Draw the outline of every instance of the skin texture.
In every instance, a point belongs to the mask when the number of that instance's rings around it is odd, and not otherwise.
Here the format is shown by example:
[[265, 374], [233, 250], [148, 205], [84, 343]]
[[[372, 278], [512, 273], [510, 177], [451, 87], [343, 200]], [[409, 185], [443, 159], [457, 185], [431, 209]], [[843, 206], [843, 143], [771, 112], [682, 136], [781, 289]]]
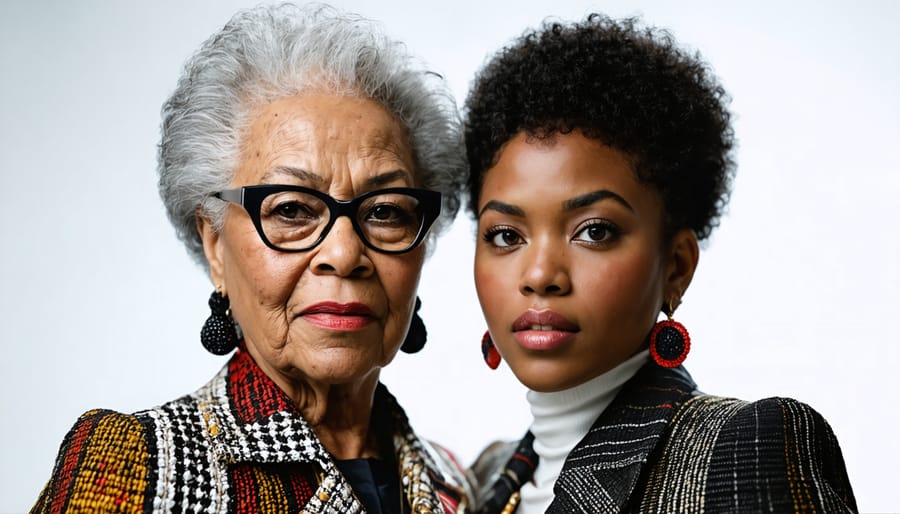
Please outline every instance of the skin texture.
[[[377, 448], [369, 428], [372, 400], [380, 368], [390, 363], [401, 345], [409, 327], [425, 250], [424, 245], [400, 256], [383, 254], [367, 248], [355, 233], [347, 216], [338, 219], [322, 243], [310, 251], [286, 254], [265, 247], [245, 210], [239, 205], [229, 204], [223, 229], [218, 233], [204, 218], [197, 219], [212, 280], [230, 298], [233, 315], [243, 331], [247, 349], [265, 373], [296, 403], [327, 449], [340, 459], [376, 456]], [[420, 186], [405, 128], [377, 102], [361, 98], [336, 96], [322, 93], [281, 98], [254, 110], [246, 133], [232, 187], [260, 184], [296, 184], [316, 189], [343, 201], [370, 191], [390, 187], [416, 187]], [[302, 314], [310, 306], [322, 302], [365, 304], [375, 314], [368, 319]]]
[[[676, 305], [690, 283], [698, 258], [697, 240], [692, 230], [679, 230], [666, 245], [662, 238], [662, 203], [658, 193], [639, 182], [625, 154], [576, 132], [539, 139], [520, 133], [503, 145], [495, 164], [486, 172], [478, 204], [478, 236], [474, 271], [477, 293], [493, 339], [501, 355], [522, 383], [536, 391], [558, 391], [578, 385], [604, 373], [644, 348], [665, 301], [674, 300]], [[530, 310], [540, 312], [555, 311], [574, 324], [564, 332], [574, 333], [548, 349], [520, 344], [523, 339], [540, 340], [541, 334], [522, 334], [513, 329], [516, 318]], [[565, 202], [596, 192], [602, 193], [576, 207], [566, 207]]]

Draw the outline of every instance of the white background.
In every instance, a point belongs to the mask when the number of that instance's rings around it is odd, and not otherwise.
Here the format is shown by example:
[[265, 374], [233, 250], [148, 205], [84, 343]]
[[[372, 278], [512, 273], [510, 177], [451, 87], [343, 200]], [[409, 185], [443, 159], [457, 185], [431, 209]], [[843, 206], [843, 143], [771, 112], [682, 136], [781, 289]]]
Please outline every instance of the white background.
[[[738, 175], [730, 211], [706, 250], [678, 318], [692, 331], [693, 347], [687, 365], [704, 391], [750, 399], [782, 394], [802, 399], [824, 414], [838, 435], [861, 511], [900, 511], [896, 487], [900, 482], [900, 379], [896, 370], [900, 353], [900, 206], [900, 2], [846, 2], [645, 2], [511, 1], [504, 5], [478, 0], [436, 3], [347, 0], [338, 4], [377, 19], [448, 78], [461, 104], [475, 69], [506, 41], [551, 15], [574, 20], [595, 9], [617, 16], [642, 13], [648, 23], [670, 28], [680, 42], [703, 52], [732, 95], [739, 142]], [[198, 337], [212, 285], [177, 242], [156, 192], [155, 156], [161, 105], [174, 86], [184, 60], [242, 4], [234, 0], [194, 2], [3, 2], [0, 7], [0, 317], [4, 350], [0, 359], [0, 512], [27, 510], [48, 477], [61, 439], [80, 413], [95, 406], [130, 412], [175, 398], [203, 384], [225, 361], [202, 350]], [[426, 265], [420, 291], [431, 340], [422, 354], [398, 357], [383, 375], [421, 433], [455, 450], [466, 463], [491, 439], [520, 437], [529, 419], [523, 391], [505, 367], [491, 373], [480, 360], [479, 343], [484, 327], [472, 284], [473, 233], [463, 215]]]

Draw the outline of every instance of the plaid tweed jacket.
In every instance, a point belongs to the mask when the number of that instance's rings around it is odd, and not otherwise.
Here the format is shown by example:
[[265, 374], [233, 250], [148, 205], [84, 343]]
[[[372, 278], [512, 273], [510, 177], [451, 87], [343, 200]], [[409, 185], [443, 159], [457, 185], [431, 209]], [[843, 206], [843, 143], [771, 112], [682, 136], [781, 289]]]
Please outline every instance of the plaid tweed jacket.
[[[300, 413], [278, 387], [259, 368], [246, 351], [238, 350], [221, 372], [195, 393], [155, 408], [127, 415], [101, 409], [84, 413], [64, 439], [51, 478], [31, 512], [192, 512], [215, 513], [358, 513], [365, 512], [348, 483]], [[393, 440], [406, 512], [453, 513], [465, 505], [462, 473], [447, 454], [418, 438], [409, 426], [406, 415], [382, 384], [377, 387], [373, 411], [373, 430]]]
[[[857, 509], [838, 443], [828, 423], [811, 407], [791, 399], [771, 398], [756, 402], [702, 395], [684, 368], [664, 369], [650, 362], [631, 379], [568, 456], [554, 487], [555, 497], [546, 512], [551, 514], [630, 512], [700, 513], [705, 512], [845, 512]], [[480, 512], [494, 514], [508, 505], [512, 483], [518, 484], [529, 479], [521, 464], [535, 459], [528, 434], [514, 450], [515, 443], [488, 449], [472, 470], [485, 484], [479, 494]]]

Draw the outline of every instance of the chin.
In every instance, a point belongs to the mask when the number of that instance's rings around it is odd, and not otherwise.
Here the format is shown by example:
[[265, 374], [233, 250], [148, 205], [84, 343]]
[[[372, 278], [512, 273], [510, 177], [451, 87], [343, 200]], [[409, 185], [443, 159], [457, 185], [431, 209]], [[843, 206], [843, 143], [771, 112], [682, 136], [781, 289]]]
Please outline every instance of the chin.
[[563, 361], [552, 359], [532, 359], [515, 362], [507, 362], [513, 372], [519, 381], [530, 390], [541, 392], [557, 392], [580, 385], [600, 375], [602, 370], [593, 373], [591, 369], [577, 369], [571, 361]]
[[303, 366], [310, 371], [305, 375], [312, 380], [332, 384], [348, 384], [362, 380], [381, 369], [381, 365], [376, 360], [369, 358], [362, 358], [356, 353], [351, 358], [325, 359]]
[[532, 369], [521, 369], [511, 368], [518, 380], [526, 387], [531, 390], [539, 392], [557, 392], [578, 385], [579, 381], [573, 377], [563, 375], [561, 376], [557, 373], [547, 373], [546, 366], [539, 366], [545, 370], [530, 368]]

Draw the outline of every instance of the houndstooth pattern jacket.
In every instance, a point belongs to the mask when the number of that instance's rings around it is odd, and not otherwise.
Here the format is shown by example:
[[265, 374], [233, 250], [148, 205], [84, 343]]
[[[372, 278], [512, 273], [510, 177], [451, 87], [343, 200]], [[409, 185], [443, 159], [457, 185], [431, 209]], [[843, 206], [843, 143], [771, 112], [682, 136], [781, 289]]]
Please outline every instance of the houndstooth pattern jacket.
[[[554, 498], [546, 512], [552, 514], [635, 512], [655, 513], [792, 512], [852, 512], [858, 510], [838, 443], [826, 420], [809, 406], [786, 397], [750, 402], [701, 394], [684, 368], [664, 369], [650, 362], [631, 379], [567, 457], [554, 488]], [[508, 468], [534, 458], [528, 435], [522, 442], [489, 448], [472, 469], [482, 484], [478, 499], [479, 513], [492, 514], [510, 506], [510, 487], [500, 487], [500, 476], [512, 476]]]
[[[90, 411], [82, 416], [64, 439], [51, 478], [31, 512], [121, 512], [274, 513], [303, 512], [311, 514], [361, 513], [365, 511], [331, 457], [293, 404], [258, 367], [246, 351], [238, 350], [221, 372], [195, 393], [158, 407], [128, 415], [105, 410]], [[401, 408], [383, 385], [377, 387], [373, 411], [383, 413], [381, 429], [392, 435], [405, 503], [404, 511], [443, 513], [463, 512], [466, 497], [465, 480], [460, 469], [446, 452], [423, 441], [412, 431]]]

